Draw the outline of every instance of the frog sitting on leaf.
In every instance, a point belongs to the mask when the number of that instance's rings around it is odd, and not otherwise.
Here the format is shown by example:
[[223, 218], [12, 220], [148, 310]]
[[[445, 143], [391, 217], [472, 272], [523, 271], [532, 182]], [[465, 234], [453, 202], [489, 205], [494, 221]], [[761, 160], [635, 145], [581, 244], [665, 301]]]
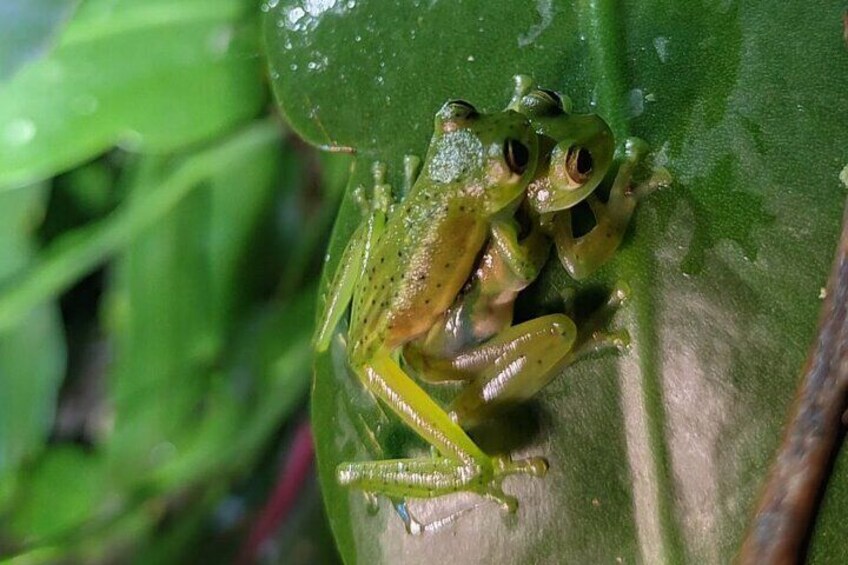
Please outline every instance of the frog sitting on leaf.
[[[408, 192], [404, 201], [394, 205], [382, 163], [374, 166], [374, 185], [366, 216], [349, 241], [330, 286], [315, 341], [317, 352], [325, 351], [341, 318], [350, 310], [347, 340], [347, 364], [365, 388], [439, 453], [435, 456], [343, 463], [337, 469], [338, 483], [391, 499], [409, 527], [405, 498], [429, 498], [456, 492], [475, 492], [514, 512], [518, 502], [500, 489], [503, 479], [512, 474], [544, 475], [548, 464], [542, 456], [515, 460], [506, 455], [487, 455], [463, 430], [487, 417], [500, 406], [513, 404], [533, 396], [581, 352], [605, 344], [624, 345], [627, 335], [601, 333], [593, 322], [582, 332], [565, 313], [544, 316], [512, 326], [514, 298], [536, 278], [548, 257], [551, 238], [563, 264], [573, 277], [583, 278], [605, 262], [619, 245], [639, 196], [654, 187], [656, 181], [631, 189], [632, 171], [646, 150], [639, 140], [627, 140], [624, 157], [605, 204], [593, 194], [613, 162], [614, 144], [611, 130], [599, 116], [571, 114], [557, 93], [535, 88], [529, 78], [518, 76], [515, 95], [505, 111], [484, 114], [460, 99], [448, 102], [436, 113], [434, 131], [424, 163], [407, 156], [405, 170]], [[460, 381], [465, 385], [447, 411], [417, 384], [409, 372], [425, 382]], [[573, 236], [570, 209], [585, 199], [591, 207], [597, 226], [579, 239]], [[626, 294], [623, 286], [615, 291], [606, 308], [614, 308]]]

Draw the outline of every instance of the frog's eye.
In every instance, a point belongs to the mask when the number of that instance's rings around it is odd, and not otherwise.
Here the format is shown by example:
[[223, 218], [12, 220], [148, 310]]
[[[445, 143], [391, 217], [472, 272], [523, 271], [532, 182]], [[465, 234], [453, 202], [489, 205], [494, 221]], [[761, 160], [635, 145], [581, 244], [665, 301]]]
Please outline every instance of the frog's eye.
[[440, 115], [444, 121], [448, 121], [469, 119], [478, 115], [476, 108], [468, 102], [460, 99], [447, 102], [442, 108]]
[[564, 108], [562, 99], [558, 93], [554, 91], [546, 89], [539, 89], [539, 93], [540, 97], [545, 97], [547, 98], [546, 102], [554, 106], [560, 110], [563, 110]]
[[510, 170], [514, 173], [519, 175], [523, 174], [526, 169], [529, 162], [530, 154], [528, 148], [518, 140], [510, 138], [505, 141], [503, 149], [504, 159]]
[[551, 90], [543, 89], [534, 89], [523, 97], [518, 105], [517, 110], [531, 117], [543, 117], [559, 115], [567, 111], [566, 104], [561, 95]]
[[593, 159], [590, 151], [584, 147], [575, 145], [570, 147], [566, 156], [566, 170], [569, 177], [579, 184], [584, 183], [592, 172], [593, 168]]

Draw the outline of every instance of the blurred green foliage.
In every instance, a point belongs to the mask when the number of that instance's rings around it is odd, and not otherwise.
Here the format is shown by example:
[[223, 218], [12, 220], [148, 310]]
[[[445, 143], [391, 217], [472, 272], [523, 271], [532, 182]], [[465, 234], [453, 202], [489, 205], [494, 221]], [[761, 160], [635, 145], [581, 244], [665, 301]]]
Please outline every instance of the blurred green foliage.
[[[311, 363], [309, 347], [317, 276], [334, 211], [347, 177], [347, 158], [316, 156], [290, 136], [270, 105], [259, 38], [259, 4], [242, 0], [158, 0], [12, 1], [0, 5], [0, 526], [0, 557], [12, 563], [99, 562], [227, 562], [233, 558], [272, 486], [293, 425], [304, 418]], [[306, 487], [293, 516], [265, 550], [267, 561], [334, 559], [315, 484]]]

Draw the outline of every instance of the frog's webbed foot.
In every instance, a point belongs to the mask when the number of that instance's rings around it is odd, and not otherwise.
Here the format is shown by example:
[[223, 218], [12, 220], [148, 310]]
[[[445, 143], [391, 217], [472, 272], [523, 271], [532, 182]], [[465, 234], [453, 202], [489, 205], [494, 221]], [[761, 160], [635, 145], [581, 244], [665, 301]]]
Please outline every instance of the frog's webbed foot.
[[599, 308], [593, 312], [589, 318], [581, 323], [573, 348], [569, 355], [568, 364], [571, 364], [592, 353], [608, 349], [623, 350], [630, 346], [630, 336], [626, 329], [620, 328], [609, 330], [604, 329], [608, 324], [621, 305], [629, 299], [631, 292], [629, 285], [622, 281], [618, 281], [606, 302]]
[[425, 457], [341, 463], [335, 471], [338, 484], [389, 497], [394, 501], [396, 510], [402, 516], [406, 509], [403, 501], [409, 498], [431, 498], [455, 492], [472, 492], [487, 497], [501, 497], [500, 482], [502, 476], [515, 473], [539, 474], [541, 467], [537, 461], [507, 465], [486, 455], [431, 397], [406, 374], [387, 351], [377, 351], [368, 362], [357, 367], [356, 372], [368, 389], [409, 426], [440, 453], [442, 457]]
[[620, 245], [638, 201], [652, 192], [670, 182], [670, 176], [664, 168], [657, 168], [646, 181], [632, 185], [634, 173], [647, 154], [648, 148], [645, 142], [636, 138], [630, 138], [625, 142], [624, 157], [612, 185], [607, 202], [603, 202], [594, 194], [585, 198], [595, 219], [595, 226], [587, 233], [579, 237], [573, 235], [571, 210], [565, 210], [545, 219], [555, 243], [558, 255], [562, 264], [572, 277], [579, 280], [588, 277], [609, 260]]
[[519, 474], [537, 477], [542, 477], [546, 474], [549, 467], [547, 460], [541, 457], [532, 457], [514, 460], [508, 456], [497, 456], [492, 459], [495, 466], [495, 477], [489, 487], [486, 497], [496, 502], [506, 511], [513, 513], [517, 510], [518, 503], [516, 498], [503, 492], [501, 485], [504, 479], [509, 476]]

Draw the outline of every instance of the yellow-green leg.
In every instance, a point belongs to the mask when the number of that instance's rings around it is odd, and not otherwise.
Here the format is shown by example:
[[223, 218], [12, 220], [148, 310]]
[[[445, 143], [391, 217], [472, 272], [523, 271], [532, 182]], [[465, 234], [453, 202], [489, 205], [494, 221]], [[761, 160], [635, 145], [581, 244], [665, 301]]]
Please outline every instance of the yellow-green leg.
[[357, 372], [367, 388], [401, 418], [412, 429], [435, 448], [443, 456], [439, 458], [426, 457], [396, 460], [342, 463], [337, 469], [337, 479], [342, 484], [393, 498], [429, 498], [455, 492], [474, 492], [498, 502], [507, 510], [514, 510], [517, 502], [502, 491], [500, 486], [502, 479], [511, 474], [528, 474], [539, 477], [548, 469], [545, 461], [538, 457], [513, 462], [507, 458], [487, 456], [431, 397], [412, 380], [386, 352], [378, 352], [371, 361], [361, 366]]
[[629, 290], [625, 284], [619, 283], [606, 303], [578, 329], [570, 318], [562, 313], [540, 317], [512, 327], [488, 342], [452, 360], [453, 366], [462, 367], [477, 375], [463, 389], [451, 405], [451, 415], [463, 426], [474, 426], [503, 407], [523, 402], [535, 395], [566, 367], [584, 354], [606, 347], [622, 348], [630, 342], [625, 331], [605, 332], [601, 329], [628, 295]]
[[370, 200], [359, 187], [354, 193], [354, 198], [363, 211], [364, 219], [354, 232], [347, 244], [328, 288], [315, 336], [314, 341], [316, 351], [323, 352], [328, 348], [333, 332], [346, 312], [351, 301], [364, 266], [368, 259], [368, 251], [372, 249], [382, 233], [391, 203], [391, 187], [385, 181], [386, 167], [381, 163], [375, 163], [372, 168], [374, 183], [373, 190]]

